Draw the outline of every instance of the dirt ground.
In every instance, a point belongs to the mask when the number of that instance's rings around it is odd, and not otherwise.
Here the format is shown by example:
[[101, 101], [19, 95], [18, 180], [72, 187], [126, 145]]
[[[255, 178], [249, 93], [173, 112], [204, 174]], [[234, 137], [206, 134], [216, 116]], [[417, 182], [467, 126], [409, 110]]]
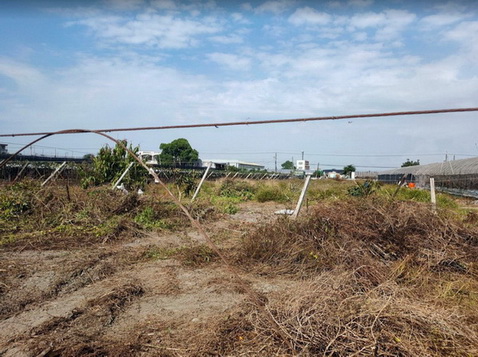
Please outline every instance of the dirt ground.
[[[234, 214], [218, 213], [208, 218], [198, 215], [204, 229], [219, 250], [214, 250], [200, 233], [184, 220], [176, 220], [175, 228], [147, 230], [132, 227], [108, 238], [81, 235], [77, 238], [53, 236], [55, 244], [48, 243], [49, 235], [37, 241], [26, 238], [0, 249], [0, 357], [213, 356], [407, 356], [478, 356], [478, 216], [474, 211], [464, 212], [442, 209], [437, 215], [426, 203], [398, 201], [371, 197], [367, 199], [335, 199], [304, 207], [304, 214], [296, 221], [280, 218], [275, 211], [294, 208], [286, 204], [250, 201], [238, 204], [239, 210]], [[130, 207], [126, 201], [117, 203], [119, 207]]]
[[[203, 239], [192, 227], [181, 231], [152, 233], [114, 243], [98, 245], [84, 249], [58, 250], [36, 250], [28, 247], [0, 252], [0, 357], [84, 355], [88, 356], [136, 354], [142, 356], [183, 355], [185, 343], [201, 333], [202, 327], [215, 321], [227, 319], [231, 311], [238, 311], [245, 302], [245, 292], [219, 259], [213, 259], [193, 264], [173, 258], [167, 253], [183, 248], [204, 245]], [[225, 216], [216, 221], [207, 223], [205, 228], [220, 247], [232, 249], [238, 240], [254, 225], [274, 218], [274, 212], [285, 207], [276, 203], [245, 203], [237, 214]], [[294, 281], [286, 278], [270, 278], [257, 276], [244, 271], [240, 273], [253, 289], [266, 295], [293, 288]]]

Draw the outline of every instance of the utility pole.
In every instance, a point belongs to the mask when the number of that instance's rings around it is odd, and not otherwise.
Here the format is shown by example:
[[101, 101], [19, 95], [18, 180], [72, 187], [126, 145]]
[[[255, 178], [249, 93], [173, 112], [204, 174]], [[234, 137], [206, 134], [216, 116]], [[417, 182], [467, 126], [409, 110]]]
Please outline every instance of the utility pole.
[[304, 151], [302, 151], [302, 160], [304, 160]]
[[275, 171], [277, 174], [277, 154], [276, 152], [274, 156], [275, 162]]

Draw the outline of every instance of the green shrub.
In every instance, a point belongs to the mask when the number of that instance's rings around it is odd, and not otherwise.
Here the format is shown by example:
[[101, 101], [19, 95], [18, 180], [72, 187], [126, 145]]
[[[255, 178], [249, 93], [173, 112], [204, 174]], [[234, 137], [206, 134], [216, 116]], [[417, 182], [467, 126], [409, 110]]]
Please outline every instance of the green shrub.
[[265, 202], [269, 201], [282, 202], [289, 201], [290, 197], [287, 196], [283, 190], [276, 186], [263, 186], [257, 191], [256, 196], [256, 200], [259, 202]]
[[33, 195], [31, 190], [24, 184], [15, 184], [17, 185], [8, 186], [0, 191], [0, 217], [4, 219], [9, 219], [13, 218], [18, 217], [23, 214], [30, 210], [32, 206], [32, 199]]
[[[401, 187], [395, 197], [396, 199], [406, 201], [411, 201], [429, 203], [431, 202], [431, 194], [428, 190], [413, 188]], [[451, 196], [446, 194], [438, 193], [436, 195], [437, 205], [440, 207], [454, 208], [458, 208], [458, 205]], [[397, 186], [390, 185], [385, 187], [385, 191], [389, 196], [393, 196], [394, 192], [397, 190]]]
[[231, 215], [236, 214], [239, 210], [239, 209], [236, 204], [230, 203], [224, 207], [224, 213], [231, 214]]
[[222, 183], [218, 190], [218, 195], [222, 197], [237, 198], [243, 201], [251, 200], [254, 196], [256, 189], [253, 185], [245, 181], [235, 181], [231, 179], [225, 179]]
[[164, 229], [168, 229], [172, 228], [172, 224], [168, 223], [166, 220], [158, 218], [153, 208], [149, 206], [145, 208], [135, 216], [134, 221], [138, 224], [147, 229], [153, 229], [157, 228]]
[[380, 182], [367, 180], [361, 184], [357, 183], [356, 186], [353, 186], [348, 189], [348, 194], [352, 196], [359, 197], [364, 197], [368, 196], [372, 194], [378, 190], [380, 186]]

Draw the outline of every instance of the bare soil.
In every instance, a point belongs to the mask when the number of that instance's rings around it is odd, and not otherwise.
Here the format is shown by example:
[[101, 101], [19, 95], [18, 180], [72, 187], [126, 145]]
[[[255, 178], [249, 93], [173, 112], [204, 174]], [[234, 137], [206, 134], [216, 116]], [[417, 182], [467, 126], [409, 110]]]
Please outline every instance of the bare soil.
[[208, 246], [202, 235], [188, 225], [168, 231], [121, 233], [121, 239], [96, 239], [87, 245], [43, 244], [38, 250], [31, 244], [5, 245], [0, 252], [0, 357], [111, 356], [316, 356], [478, 356], [478, 226], [474, 213], [461, 220], [449, 212], [432, 213], [428, 206], [417, 203], [358, 199], [345, 201], [338, 200], [316, 204], [296, 222], [275, 215], [276, 211], [286, 208], [284, 204], [248, 202], [240, 204], [240, 212], [203, 221], [202, 225], [240, 278]]
[[[204, 244], [203, 238], [190, 227], [176, 232], [151, 232], [112, 244], [98, 244], [92, 247], [67, 250], [36, 250], [29, 247], [4, 250], [0, 252], [0, 356], [68, 356], [139, 355], [143, 356], [180, 355], [185, 342], [213, 321], [227, 319], [231, 312], [240, 308], [245, 299], [244, 291], [218, 259], [205, 260], [202, 264], [190, 264], [167, 254], [177, 249]], [[274, 211], [284, 208], [279, 204], [244, 203], [236, 215], [227, 215], [214, 222], [207, 223], [205, 227], [219, 246], [231, 248], [254, 225], [274, 218]], [[242, 272], [244, 278], [255, 289], [266, 293], [288, 289], [295, 283], [282, 278], [269, 279]]]

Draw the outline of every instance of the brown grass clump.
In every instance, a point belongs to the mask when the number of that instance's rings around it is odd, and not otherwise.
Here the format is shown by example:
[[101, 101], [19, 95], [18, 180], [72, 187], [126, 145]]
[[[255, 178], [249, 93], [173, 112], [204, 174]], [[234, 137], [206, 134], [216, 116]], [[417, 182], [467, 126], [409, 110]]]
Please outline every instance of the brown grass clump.
[[446, 213], [433, 214], [426, 205], [417, 203], [381, 201], [363, 199], [343, 201], [316, 206], [311, 214], [297, 221], [281, 218], [272, 224], [263, 226], [246, 237], [242, 248], [235, 261], [259, 273], [273, 276], [290, 275], [304, 280], [300, 288], [268, 298], [271, 303], [267, 307], [282, 332], [270, 326], [270, 318], [261, 313], [252, 313], [247, 316], [259, 336], [273, 342], [280, 354], [290, 355], [359, 356], [470, 356], [478, 354], [478, 327], [477, 230], [466, 226]]
[[[402, 289], [392, 281], [386, 281], [374, 288], [364, 291], [361, 283], [356, 280], [355, 274], [341, 271], [333, 271], [324, 273], [306, 283], [300, 291], [290, 292], [286, 296], [278, 298], [270, 307], [271, 312], [281, 328], [288, 336], [294, 347], [294, 352], [303, 355], [348, 356], [352, 355], [361, 356], [469, 356], [478, 354], [478, 337], [476, 326], [467, 325], [458, 309], [446, 309], [416, 299], [414, 295]], [[263, 336], [269, 336], [273, 332], [268, 325], [268, 320], [257, 314], [254, 323]], [[284, 354], [292, 352], [284, 350]]]
[[119, 341], [112, 341], [102, 337], [103, 327], [112, 325], [120, 312], [134, 300], [143, 295], [144, 291], [141, 286], [133, 284], [127, 284], [113, 290], [109, 293], [88, 301], [85, 307], [73, 310], [69, 316], [54, 318], [32, 330], [32, 336], [38, 336], [31, 350], [37, 353], [34, 355], [51, 356], [88, 356], [92, 357], [107, 356], [124, 356], [131, 355], [136, 349], [135, 344]]
[[342, 266], [354, 269], [360, 266], [367, 266], [372, 264], [386, 265], [398, 259], [410, 256], [415, 263], [426, 261], [431, 264], [437, 264], [446, 259], [465, 259], [478, 250], [477, 240], [478, 230], [466, 227], [458, 221], [432, 213], [425, 204], [406, 202], [398, 202], [363, 200], [349, 200], [315, 206], [311, 214], [295, 221], [280, 217], [274, 224], [263, 225], [244, 239], [242, 249], [237, 258], [238, 262], [248, 264], [262, 264], [263, 272], [269, 272], [273, 274], [288, 273], [301, 273], [310, 274], [311, 270], [319, 271], [328, 270], [338, 266]]

